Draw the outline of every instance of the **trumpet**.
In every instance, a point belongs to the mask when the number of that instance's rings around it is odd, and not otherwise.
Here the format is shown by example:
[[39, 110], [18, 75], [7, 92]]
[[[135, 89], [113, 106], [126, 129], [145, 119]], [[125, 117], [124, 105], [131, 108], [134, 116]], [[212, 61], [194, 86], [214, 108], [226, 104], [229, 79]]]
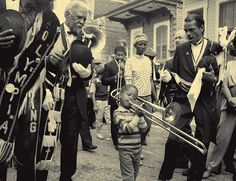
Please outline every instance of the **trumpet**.
[[[144, 113], [144, 117], [162, 128], [190, 145], [196, 149], [203, 154], [207, 154], [207, 150], [205, 146], [202, 142], [190, 135], [184, 132], [173, 125], [180, 117], [181, 108], [179, 104], [175, 102], [170, 103], [166, 108], [161, 107], [155, 104], [149, 102], [139, 97], [137, 99], [143, 103], [139, 105], [131, 101], [129, 101], [132, 107], [132, 111], [135, 111], [134, 107], [135, 108], [140, 110]], [[145, 104], [149, 106], [150, 106], [157, 111], [161, 113], [162, 113], [162, 118], [161, 118], [146, 110], [141, 106]], [[119, 101], [120, 90], [116, 89], [111, 92], [111, 96], [118, 101]]]

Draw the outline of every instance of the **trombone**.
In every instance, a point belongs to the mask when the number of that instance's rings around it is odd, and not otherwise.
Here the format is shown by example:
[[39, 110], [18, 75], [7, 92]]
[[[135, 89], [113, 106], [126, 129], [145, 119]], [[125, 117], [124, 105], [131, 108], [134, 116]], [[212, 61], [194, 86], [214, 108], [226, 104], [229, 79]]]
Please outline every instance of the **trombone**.
[[[139, 97], [137, 99], [143, 103], [139, 105], [131, 101], [130, 102], [131, 106], [136, 108], [144, 112], [144, 117], [162, 128], [172, 134], [173, 134], [180, 139], [184, 141], [196, 149], [203, 154], [207, 154], [207, 150], [205, 146], [202, 142], [195, 138], [189, 135], [181, 130], [177, 128], [173, 125], [172, 124], [179, 119], [180, 115], [181, 108], [179, 104], [175, 102], [170, 103], [166, 108], [164, 108], [149, 102]], [[141, 106], [144, 104], [146, 104], [156, 110], [162, 113], [162, 118], [161, 118], [146, 110]], [[120, 90], [116, 89], [111, 92], [111, 96], [119, 102], [119, 98]], [[135, 111], [134, 109], [131, 110]]]

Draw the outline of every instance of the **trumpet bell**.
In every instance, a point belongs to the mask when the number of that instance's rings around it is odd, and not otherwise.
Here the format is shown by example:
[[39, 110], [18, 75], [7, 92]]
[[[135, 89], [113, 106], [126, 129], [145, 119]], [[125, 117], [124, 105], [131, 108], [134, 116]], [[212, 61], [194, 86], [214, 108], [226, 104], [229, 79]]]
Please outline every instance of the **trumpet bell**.
[[165, 109], [165, 110], [162, 115], [162, 119], [167, 122], [173, 125], [176, 124], [174, 123], [180, 119], [181, 112], [181, 108], [180, 104], [175, 102], [171, 102]]
[[103, 32], [96, 26], [92, 25], [91, 25], [84, 27], [82, 30], [84, 36], [84, 40], [85, 38], [88, 43], [89, 41], [89, 48], [90, 46], [92, 50], [93, 48], [93, 51], [98, 51], [103, 49], [105, 45], [105, 36]]

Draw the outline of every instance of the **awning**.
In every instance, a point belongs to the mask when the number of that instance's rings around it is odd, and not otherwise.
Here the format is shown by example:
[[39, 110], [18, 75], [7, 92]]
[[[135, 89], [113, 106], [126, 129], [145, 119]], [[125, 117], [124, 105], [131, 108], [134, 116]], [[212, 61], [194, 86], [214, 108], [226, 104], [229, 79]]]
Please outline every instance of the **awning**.
[[108, 18], [113, 21], [123, 22], [139, 16], [142, 17], [148, 17], [153, 12], [161, 9], [165, 9], [169, 11], [172, 16], [176, 16], [176, 6], [181, 3], [182, 5], [182, 1], [180, 0], [172, 1], [174, 0], [139, 0], [137, 1], [131, 1], [131, 2], [119, 7], [104, 14], [103, 16]]

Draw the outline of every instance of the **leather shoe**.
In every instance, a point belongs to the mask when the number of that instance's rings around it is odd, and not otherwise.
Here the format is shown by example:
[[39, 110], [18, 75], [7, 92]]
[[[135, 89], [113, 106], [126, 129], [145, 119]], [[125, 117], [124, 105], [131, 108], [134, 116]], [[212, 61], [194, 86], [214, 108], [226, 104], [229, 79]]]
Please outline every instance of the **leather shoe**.
[[236, 173], [234, 173], [233, 176], [233, 181], [236, 181]]
[[91, 151], [98, 148], [97, 147], [97, 146], [90, 144], [92, 145], [87, 146], [89, 147], [85, 147], [84, 146], [83, 151]]

